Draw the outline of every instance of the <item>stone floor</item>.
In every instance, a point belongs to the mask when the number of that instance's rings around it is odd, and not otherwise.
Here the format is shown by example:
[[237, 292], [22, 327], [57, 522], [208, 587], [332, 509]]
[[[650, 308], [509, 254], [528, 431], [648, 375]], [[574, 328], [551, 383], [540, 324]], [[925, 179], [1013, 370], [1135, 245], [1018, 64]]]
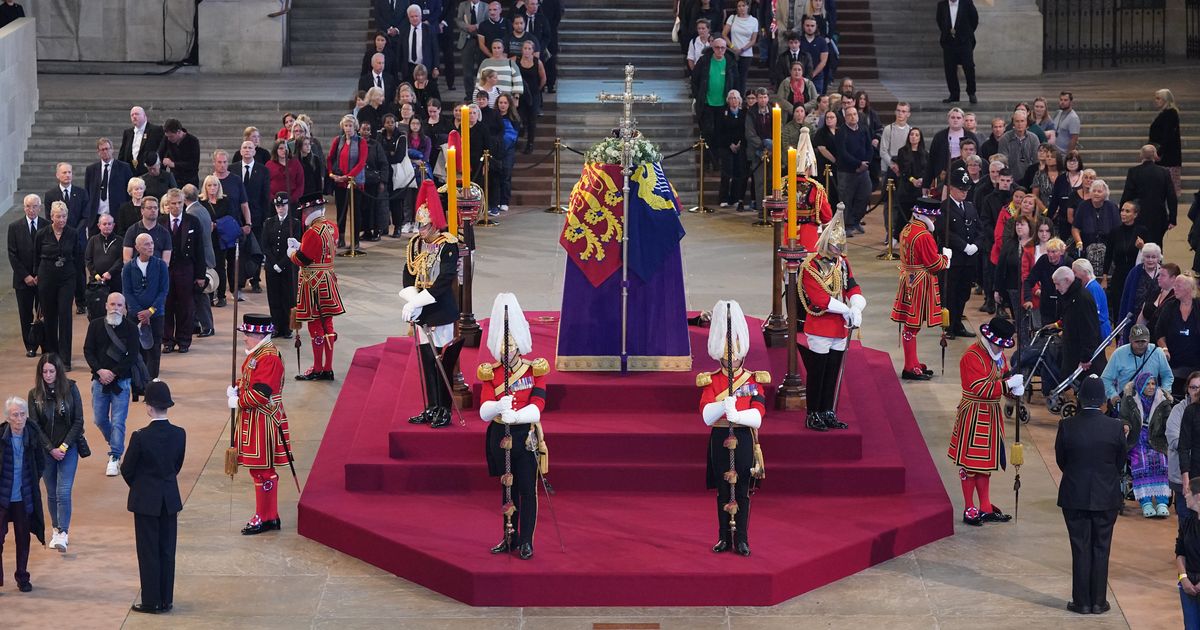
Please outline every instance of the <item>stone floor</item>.
[[[219, 336], [197, 341], [191, 354], [165, 356], [162, 377], [171, 383], [178, 402], [171, 419], [189, 430], [188, 454], [180, 481], [187, 498], [181, 517], [175, 612], [162, 618], [129, 615], [128, 606], [139, 599], [131, 520], [124, 508], [126, 489], [121, 480], [104, 478], [102, 455], [83, 461], [77, 478], [71, 549], [66, 555], [36, 547], [32, 553], [33, 594], [18, 594], [10, 580], [0, 591], [4, 627], [28, 627], [53, 614], [80, 628], [147, 627], [180, 628], [288, 627], [337, 628], [589, 628], [596, 624], [657, 624], [665, 628], [969, 628], [1012, 621], [1030, 628], [1167, 628], [1181, 625], [1172, 558], [1174, 522], [1122, 517], [1116, 529], [1111, 577], [1113, 611], [1101, 617], [1079, 618], [1063, 609], [1070, 590], [1069, 547], [1055, 499], [1058, 471], [1051, 461], [1055, 419], [1037, 408], [1027, 431], [1019, 520], [978, 529], [959, 526], [956, 535], [779, 605], [765, 608], [480, 609], [468, 607], [295, 535], [295, 490], [281, 470], [283, 532], [246, 539], [237, 531], [253, 511], [252, 487], [244, 472], [231, 481], [221, 470], [230, 419], [222, 397], [230, 366], [232, 308], [217, 309]], [[718, 298], [738, 298], [750, 315], [764, 316], [769, 307], [770, 232], [750, 226], [750, 217], [721, 212], [711, 215], [685, 215], [684, 251], [690, 309], [708, 309]], [[500, 227], [479, 230], [476, 302], [487, 305], [498, 290], [516, 291], [526, 309], [557, 309], [565, 258], [556, 241], [561, 217], [517, 210]], [[367, 257], [337, 262], [349, 315], [338, 318], [337, 364], [343, 371], [355, 349], [401, 332], [396, 326], [401, 242], [367, 243]], [[968, 342], [954, 341], [947, 354], [947, 374], [929, 382], [904, 386], [951, 498], [962, 506], [956, 473], [944, 455], [957, 397], [957, 358]], [[869, 301], [862, 342], [899, 355], [894, 327], [886, 318], [895, 288], [894, 263], [876, 261], [882, 218], [871, 214], [868, 236], [854, 238], [849, 252]], [[339, 385], [289, 383], [285, 391], [301, 484], [305, 481]], [[21, 354], [12, 297], [5, 288], [0, 295], [0, 356], [13, 358], [12, 369], [0, 371], [0, 395], [23, 394], [33, 382], [34, 361]], [[214, 94], [202, 87], [207, 79], [125, 78], [119, 84]], [[1013, 510], [1012, 471], [996, 476], [994, 499], [1006, 509]], [[923, 358], [940, 369], [936, 333], [921, 335]], [[108, 80], [90, 79], [44, 90], [44, 99], [66, 90], [97, 87]], [[1168, 238], [1168, 258], [1185, 253], [1183, 225]], [[76, 318], [75, 364], [80, 367], [85, 322]], [[266, 311], [265, 295], [250, 295], [242, 311]], [[131, 430], [146, 423], [142, 406], [131, 408]], [[316, 79], [298, 78], [313, 89], [330, 89]], [[295, 353], [285, 347], [288, 370], [295, 369]], [[78, 369], [72, 375], [86, 382], [86, 372]], [[306, 346], [300, 365], [310, 361]]]

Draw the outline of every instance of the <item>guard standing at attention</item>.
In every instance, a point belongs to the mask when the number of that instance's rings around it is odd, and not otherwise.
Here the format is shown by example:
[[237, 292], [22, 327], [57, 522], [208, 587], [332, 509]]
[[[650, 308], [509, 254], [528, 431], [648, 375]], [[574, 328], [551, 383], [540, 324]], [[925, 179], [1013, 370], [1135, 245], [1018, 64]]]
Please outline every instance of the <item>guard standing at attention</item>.
[[838, 418], [835, 411], [838, 383], [851, 330], [861, 326], [862, 314], [866, 301], [844, 254], [846, 238], [842, 208], [839, 209], [818, 239], [814, 251], [806, 257], [800, 269], [799, 298], [807, 346], [797, 345], [806, 370], [807, 427], [813, 430], [844, 429], [848, 426]]
[[301, 240], [289, 237], [287, 253], [289, 259], [300, 268], [297, 290], [296, 319], [301, 322], [307, 322], [314, 356], [313, 366], [306, 373], [296, 376], [297, 380], [307, 381], [320, 380], [335, 380], [332, 369], [333, 351], [337, 337], [332, 318], [345, 312], [340, 296], [334, 267], [338, 230], [335, 223], [325, 218], [325, 197], [320, 193], [312, 193], [301, 198], [297, 208], [306, 227]]
[[708, 341], [708, 352], [711, 358], [720, 362], [720, 370], [698, 373], [696, 385], [702, 389], [699, 407], [704, 423], [711, 427], [707, 460], [707, 488], [717, 490], [717, 510], [719, 539], [711, 551], [718, 553], [733, 550], [744, 556], [749, 556], [748, 533], [751, 477], [762, 477], [764, 471], [761, 450], [758, 446], [757, 432], [765, 415], [765, 385], [770, 384], [770, 374], [764, 371], [754, 372], [745, 369], [743, 363], [749, 349], [749, 332], [744, 314], [736, 301], [722, 299], [713, 309]]
[[239, 410], [239, 420], [236, 439], [238, 463], [247, 468], [254, 482], [256, 495], [256, 513], [242, 530], [242, 535], [255, 535], [266, 531], [282, 529], [278, 511], [278, 476], [273, 467], [289, 465], [290, 435], [282, 398], [284, 366], [280, 352], [272, 341], [273, 326], [270, 316], [261, 314], [246, 314], [239, 329], [243, 333], [246, 354], [236, 386], [227, 387], [228, 407]]
[[479, 364], [476, 374], [481, 383], [480, 418], [489, 423], [486, 434], [486, 456], [489, 475], [501, 478], [505, 536], [490, 551], [495, 554], [516, 550], [522, 560], [533, 556], [533, 541], [538, 509], [537, 489], [538, 475], [548, 473], [548, 454], [540, 422], [546, 399], [546, 379], [550, 365], [544, 358], [528, 359], [523, 357], [533, 349], [529, 325], [514, 294], [502, 293], [496, 296], [489, 322], [487, 345], [496, 362]]
[[900, 378], [907, 380], [929, 380], [933, 372], [917, 358], [917, 336], [923, 326], [938, 326], [943, 324], [943, 313], [937, 273], [949, 265], [952, 252], [944, 247], [939, 255], [937, 243], [933, 235], [936, 219], [941, 213], [940, 201], [922, 197], [912, 209], [912, 217], [900, 234], [900, 272], [899, 285], [890, 318], [902, 326], [901, 338], [904, 355], [904, 366]]
[[411, 238], [406, 248], [406, 264], [403, 271], [403, 289], [400, 295], [407, 300], [402, 312], [403, 321], [416, 323], [422, 373], [425, 385], [426, 406], [423, 412], [409, 419], [412, 424], [428, 424], [434, 428], [449, 426], [451, 419], [451, 394], [442, 373], [449, 377], [454, 366], [436, 360], [454, 338], [454, 325], [460, 314], [455, 288], [459, 269], [459, 244], [456, 236], [447, 230], [447, 220], [432, 180], [425, 180], [418, 193], [415, 217], [419, 227], [418, 234]]
[[267, 218], [263, 225], [262, 246], [265, 257], [267, 297], [276, 337], [290, 338], [292, 334], [290, 326], [290, 313], [296, 302], [297, 278], [297, 269], [287, 253], [289, 239], [294, 239], [299, 233], [299, 222], [294, 213], [289, 212], [290, 199], [287, 192], [281, 191], [275, 194], [273, 201], [275, 214]]

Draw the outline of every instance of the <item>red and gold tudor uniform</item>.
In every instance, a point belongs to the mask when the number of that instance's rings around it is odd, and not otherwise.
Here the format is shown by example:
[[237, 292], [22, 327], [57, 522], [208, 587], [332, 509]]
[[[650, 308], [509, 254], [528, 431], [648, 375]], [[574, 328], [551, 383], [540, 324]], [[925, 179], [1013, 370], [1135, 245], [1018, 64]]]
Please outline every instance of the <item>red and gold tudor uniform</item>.
[[[717, 490], [716, 503], [719, 539], [713, 549], [714, 553], [733, 550], [742, 555], [750, 555], [748, 532], [751, 478], [762, 469], [761, 451], [758, 446], [757, 432], [765, 415], [765, 386], [770, 383], [770, 373], [763, 371], [756, 372], [744, 369], [742, 363], [749, 349], [749, 335], [745, 318], [737, 302], [722, 300], [713, 308], [708, 347], [710, 356], [722, 363], [722, 368], [711, 372], [702, 372], [697, 375], [696, 384], [701, 390], [699, 408], [703, 421], [711, 428], [707, 454], [706, 488]], [[729, 358], [733, 360], [733, 391], [730, 397]], [[730, 336], [726, 334], [726, 310], [734, 330]], [[730, 510], [734, 510], [735, 532], [730, 531]], [[727, 337], [732, 337], [734, 347], [731, 352], [727, 347]], [[730, 450], [733, 451], [733, 471], [730, 470]]]
[[806, 369], [806, 426], [812, 430], [844, 429], [848, 426], [838, 419], [834, 407], [838, 377], [847, 347], [849, 332], [860, 325], [866, 301], [852, 271], [847, 257], [842, 254], [845, 246], [845, 232], [840, 209], [819, 238], [814, 252], [806, 257], [799, 271], [799, 300], [807, 346], [796, 343]]
[[239, 330], [249, 335], [262, 335], [261, 341], [251, 350], [243, 361], [236, 385], [236, 405], [239, 419], [236, 440], [238, 463], [248, 469], [254, 482], [256, 494], [256, 514], [243, 530], [243, 534], [255, 534], [272, 529], [280, 529], [277, 488], [279, 477], [273, 467], [287, 465], [290, 448], [290, 435], [282, 398], [282, 391], [285, 372], [281, 354], [270, 338], [273, 328], [270, 315], [245, 315]]
[[[546, 380], [550, 369], [548, 361], [542, 358], [527, 360], [521, 354], [531, 351], [531, 336], [527, 322], [514, 295], [510, 293], [500, 293], [495, 300], [489, 325], [487, 344], [496, 361], [478, 365], [477, 376], [481, 384], [480, 418], [488, 423], [485, 446], [488, 475], [501, 479], [502, 523], [507, 512], [511, 486], [512, 536], [503, 538], [492, 550], [492, 554], [516, 550], [522, 559], [532, 558], [538, 506], [537, 489], [538, 474], [548, 474], [548, 452], [541, 426], [541, 415], [546, 403]], [[505, 451], [509, 452], [510, 478], [506, 478]], [[507, 306], [507, 326], [505, 320]]]
[[938, 250], [938, 246], [933, 234], [933, 219], [940, 215], [940, 202], [922, 198], [912, 210], [913, 216], [900, 233], [900, 267], [899, 284], [890, 319], [902, 325], [901, 336], [905, 362], [901, 377], [907, 380], [928, 380], [931, 371], [919, 360], [917, 353], [917, 336], [923, 326], [939, 326], [944, 322], [937, 273], [949, 267], [949, 258]]
[[313, 367], [304, 374], [296, 376], [297, 380], [334, 380], [332, 368], [333, 348], [337, 338], [332, 318], [345, 312], [338, 288], [334, 265], [338, 235], [337, 224], [324, 218], [324, 196], [316, 192], [302, 198], [299, 208], [306, 227], [300, 241], [289, 240], [288, 257], [299, 269], [296, 305], [296, 320], [308, 323], [314, 359]]
[[[1002, 349], [1012, 347], [1015, 330], [1012, 323], [1001, 318], [995, 318], [980, 327], [980, 339], [966, 350], [960, 361], [962, 397], [957, 409], [955, 424], [951, 434], [948, 455], [959, 469], [965, 503], [964, 522], [976, 526], [985, 521], [1005, 521], [1010, 518], [990, 503], [990, 473], [1006, 466], [1004, 446], [1004, 418], [1001, 408], [1001, 399], [1005, 396], [1014, 397], [1023, 394], [1023, 380], [1020, 375], [1010, 376], [1008, 361]], [[978, 492], [979, 506], [975, 505], [974, 496]]]

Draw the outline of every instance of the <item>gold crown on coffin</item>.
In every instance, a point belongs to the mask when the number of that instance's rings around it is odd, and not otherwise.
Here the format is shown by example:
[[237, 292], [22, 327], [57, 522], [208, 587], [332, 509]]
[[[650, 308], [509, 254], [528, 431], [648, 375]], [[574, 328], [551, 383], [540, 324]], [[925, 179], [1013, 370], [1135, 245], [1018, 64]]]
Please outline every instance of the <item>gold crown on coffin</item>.
[[[844, 221], [844, 213], [845, 207], [843, 203], [838, 203], [837, 209], [830, 222], [824, 228], [816, 244], [816, 250], [819, 255], [826, 257], [832, 257], [844, 253], [846, 244], [846, 235]], [[836, 253], [830, 250], [831, 246], [837, 248]]]

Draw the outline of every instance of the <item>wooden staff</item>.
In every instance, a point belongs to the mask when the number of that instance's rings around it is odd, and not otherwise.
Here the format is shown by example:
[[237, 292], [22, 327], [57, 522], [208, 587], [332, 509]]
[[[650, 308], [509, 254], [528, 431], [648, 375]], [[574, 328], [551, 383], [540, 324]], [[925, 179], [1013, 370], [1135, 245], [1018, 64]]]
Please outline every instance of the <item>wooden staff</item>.
[[[238, 319], [239, 303], [238, 297], [241, 271], [240, 266], [240, 236], [235, 245], [235, 266], [232, 286], [235, 287], [235, 301], [233, 311], [233, 327], [231, 349], [231, 386], [237, 386]], [[236, 430], [237, 408], [230, 409], [230, 444], [225, 453], [224, 472], [232, 478], [236, 475], [238, 468], [238, 459]]]

